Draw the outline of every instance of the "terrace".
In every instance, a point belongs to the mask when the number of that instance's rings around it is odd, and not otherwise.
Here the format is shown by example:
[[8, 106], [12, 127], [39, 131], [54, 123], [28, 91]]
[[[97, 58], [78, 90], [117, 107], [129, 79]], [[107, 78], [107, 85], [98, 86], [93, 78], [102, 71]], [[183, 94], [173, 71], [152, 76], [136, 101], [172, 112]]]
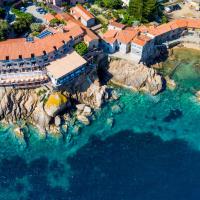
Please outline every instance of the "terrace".
[[11, 86], [15, 87], [17, 86], [21, 87], [25, 86], [27, 87], [28, 85], [35, 86], [41, 84], [47, 83], [49, 81], [49, 77], [46, 75], [46, 71], [35, 71], [31, 73], [29, 72], [25, 72], [18, 74], [14, 73], [6, 74], [0, 74], [0, 86]]

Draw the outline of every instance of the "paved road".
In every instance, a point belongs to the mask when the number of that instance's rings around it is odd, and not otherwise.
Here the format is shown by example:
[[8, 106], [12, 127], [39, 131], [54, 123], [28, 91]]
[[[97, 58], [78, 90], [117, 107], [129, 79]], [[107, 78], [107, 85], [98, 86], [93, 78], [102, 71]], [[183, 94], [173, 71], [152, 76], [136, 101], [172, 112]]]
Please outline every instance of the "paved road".
[[30, 5], [32, 6], [28, 6], [26, 12], [32, 14], [33, 16], [37, 18], [37, 22], [40, 23], [45, 23], [44, 16], [44, 14], [41, 14], [36, 11], [37, 7], [34, 5]]

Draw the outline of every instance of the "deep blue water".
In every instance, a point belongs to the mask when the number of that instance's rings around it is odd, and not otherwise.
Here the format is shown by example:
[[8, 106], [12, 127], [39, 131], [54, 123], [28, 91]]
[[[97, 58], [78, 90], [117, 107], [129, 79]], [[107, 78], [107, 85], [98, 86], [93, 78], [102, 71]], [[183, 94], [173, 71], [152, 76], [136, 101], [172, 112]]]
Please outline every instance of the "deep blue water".
[[[200, 79], [199, 54], [192, 51], [182, 53], [173, 61], [166, 62], [166, 70], [176, 64], [178, 60], [182, 63], [173, 76], [178, 86], [174, 91], [166, 90], [155, 97], [122, 89], [116, 89], [122, 95], [118, 102], [112, 102], [96, 113], [96, 119], [90, 126], [83, 128], [79, 136], [74, 136], [69, 145], [63, 139], [50, 137], [43, 139], [37, 137], [37, 133], [32, 127], [28, 127], [26, 131], [28, 143], [16, 139], [11, 128], [7, 129], [2, 127], [0, 134], [0, 199], [12, 200], [13, 199], [30, 200], [34, 199], [49, 200], [159, 200], [200, 200], [200, 105], [195, 98], [195, 92], [200, 89]], [[113, 104], [119, 104], [123, 109], [121, 113], [115, 114], [111, 113]], [[114, 118], [114, 124], [111, 128], [107, 122], [109, 118]]]

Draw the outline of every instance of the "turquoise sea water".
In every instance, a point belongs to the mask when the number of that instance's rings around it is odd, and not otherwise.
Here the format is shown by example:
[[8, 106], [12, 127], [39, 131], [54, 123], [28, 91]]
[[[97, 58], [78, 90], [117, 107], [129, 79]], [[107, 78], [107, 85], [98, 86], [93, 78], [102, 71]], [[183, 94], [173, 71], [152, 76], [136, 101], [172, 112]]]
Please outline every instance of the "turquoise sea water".
[[[0, 199], [22, 199], [26, 200], [39, 199], [44, 200], [48, 199], [57, 200], [135, 200], [192, 200], [200, 199], [200, 105], [195, 98], [195, 92], [200, 89], [200, 80], [199, 53], [192, 51], [183, 51], [176, 55], [176, 59], [165, 63], [165, 71], [169, 71], [177, 62], [181, 62], [172, 77], [177, 82], [177, 88], [173, 90], [166, 90], [156, 96], [136, 93], [128, 90], [118, 88], [117, 90], [121, 95], [119, 102], [111, 102], [96, 113], [96, 120], [89, 126], [82, 129], [81, 134], [73, 138], [70, 143], [66, 143], [62, 138], [53, 138], [39, 139], [35, 130], [31, 127], [26, 129], [27, 143], [21, 142], [14, 137], [11, 129], [2, 128], [0, 134]], [[111, 107], [116, 103], [123, 108], [121, 113], [113, 115]], [[108, 122], [110, 118], [114, 119], [113, 128], [109, 126]]]

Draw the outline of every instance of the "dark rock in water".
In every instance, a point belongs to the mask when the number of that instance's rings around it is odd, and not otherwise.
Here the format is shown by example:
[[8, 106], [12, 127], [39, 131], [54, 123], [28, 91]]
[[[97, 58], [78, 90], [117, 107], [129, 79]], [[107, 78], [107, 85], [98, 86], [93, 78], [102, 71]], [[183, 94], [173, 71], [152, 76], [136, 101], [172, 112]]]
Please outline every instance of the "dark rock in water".
[[170, 122], [177, 119], [182, 117], [183, 114], [181, 110], [177, 109], [173, 110], [171, 110], [168, 116], [167, 116], [162, 120], [165, 122]]

